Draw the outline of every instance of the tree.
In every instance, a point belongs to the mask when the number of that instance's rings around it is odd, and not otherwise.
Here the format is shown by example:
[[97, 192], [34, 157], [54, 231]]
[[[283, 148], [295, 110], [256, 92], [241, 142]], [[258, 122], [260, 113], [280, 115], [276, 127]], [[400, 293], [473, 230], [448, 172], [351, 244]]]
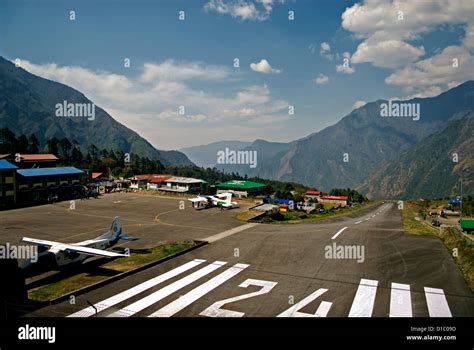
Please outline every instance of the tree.
[[71, 158], [70, 157], [70, 153], [72, 146], [71, 142], [68, 140], [69, 139], [65, 137], [59, 141], [59, 146], [60, 144], [61, 150], [62, 158], [67, 159]]
[[111, 172], [111, 169], [115, 168], [117, 164], [117, 162], [115, 159], [108, 157], [110, 158], [105, 158], [101, 160], [101, 169], [102, 167], [105, 171], [106, 170], [108, 176]]
[[29, 147], [28, 152], [33, 153], [38, 153], [39, 151], [39, 145], [40, 145], [39, 141], [34, 133], [30, 135], [29, 140]]
[[83, 155], [79, 148], [75, 147], [72, 150], [70, 158], [71, 162], [76, 166], [80, 166], [82, 164], [83, 160]]
[[90, 144], [88, 148], [88, 152], [92, 160], [97, 160], [98, 158], [98, 149], [94, 144]]
[[12, 153], [16, 152], [17, 142], [15, 135], [10, 129], [6, 128], [1, 128], [0, 131], [0, 153]]
[[27, 137], [23, 134], [18, 138], [17, 146], [17, 150], [16, 151], [20, 153], [27, 153], [29, 150], [29, 142]]
[[58, 149], [59, 139], [56, 138], [56, 137], [52, 137], [54, 138], [48, 140], [47, 143], [48, 152], [57, 155], [58, 153]]

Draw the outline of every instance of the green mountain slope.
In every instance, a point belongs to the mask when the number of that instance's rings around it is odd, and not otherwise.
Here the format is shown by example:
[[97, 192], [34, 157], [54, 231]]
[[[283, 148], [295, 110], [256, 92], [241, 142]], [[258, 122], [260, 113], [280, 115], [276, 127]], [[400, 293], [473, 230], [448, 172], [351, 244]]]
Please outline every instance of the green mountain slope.
[[0, 57], [0, 128], [7, 127], [17, 135], [35, 133], [42, 145], [49, 139], [54, 137], [61, 138], [66, 137], [70, 140], [75, 140], [83, 150], [86, 150], [89, 144], [94, 144], [100, 149], [119, 149], [127, 153], [134, 153], [152, 159], [157, 159], [166, 165], [191, 165], [191, 161], [182, 153], [177, 151], [163, 151], [155, 149], [151, 144], [135, 132], [116, 121], [105, 111], [99, 107], [95, 106], [95, 120], [90, 120], [83, 118], [56, 117], [56, 104], [65, 102], [72, 103], [93, 103], [81, 93], [65, 85], [38, 77], [20, 68], [16, 67], [10, 62]]
[[309, 136], [289, 143], [284, 148], [280, 145], [271, 152], [272, 143], [267, 144], [265, 150], [259, 158], [258, 166], [254, 169], [247, 167], [238, 167], [238, 172], [252, 176], [260, 176], [283, 181], [292, 181], [319, 188], [326, 191], [336, 187], [353, 187], [362, 182], [384, 163], [394, 158], [426, 137], [443, 129], [451, 122], [474, 110], [474, 81], [468, 81], [435, 97], [402, 101], [400, 103], [420, 104], [420, 118], [417, 122], [411, 118], [387, 118], [381, 116], [381, 105], [388, 101], [380, 100], [369, 103], [355, 110], [335, 124]]
[[446, 129], [429, 136], [391, 161], [384, 164], [358, 188], [372, 198], [435, 198], [460, 195], [461, 176], [463, 181], [463, 195], [474, 194], [474, 112], [470, 112], [461, 119], [453, 121]]

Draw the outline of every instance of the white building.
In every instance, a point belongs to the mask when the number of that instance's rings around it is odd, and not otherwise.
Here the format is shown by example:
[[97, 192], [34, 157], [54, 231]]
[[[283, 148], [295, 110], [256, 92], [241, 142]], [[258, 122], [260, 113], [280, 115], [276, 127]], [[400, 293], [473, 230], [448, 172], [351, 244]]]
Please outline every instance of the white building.
[[170, 192], [185, 193], [200, 193], [204, 192], [204, 188], [207, 183], [206, 181], [199, 179], [183, 177], [172, 176], [164, 181], [162, 186], [158, 190]]

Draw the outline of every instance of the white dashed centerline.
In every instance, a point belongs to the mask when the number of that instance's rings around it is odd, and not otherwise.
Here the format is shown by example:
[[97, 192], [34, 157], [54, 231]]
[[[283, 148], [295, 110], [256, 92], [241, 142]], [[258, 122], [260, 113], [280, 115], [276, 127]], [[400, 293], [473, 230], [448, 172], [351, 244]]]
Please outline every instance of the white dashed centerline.
[[209, 242], [207, 243], [212, 243], [216, 241], [227, 237], [237, 233], [258, 225], [257, 223], [248, 223], [228, 230], [203, 239], [203, 240]]
[[355, 222], [355, 224], [358, 224], [362, 222], [363, 221], [359, 221]]
[[333, 239], [338, 238], [336, 237], [344, 231], [344, 230], [348, 228], [349, 227], [345, 227], [341, 229], [331, 238]]

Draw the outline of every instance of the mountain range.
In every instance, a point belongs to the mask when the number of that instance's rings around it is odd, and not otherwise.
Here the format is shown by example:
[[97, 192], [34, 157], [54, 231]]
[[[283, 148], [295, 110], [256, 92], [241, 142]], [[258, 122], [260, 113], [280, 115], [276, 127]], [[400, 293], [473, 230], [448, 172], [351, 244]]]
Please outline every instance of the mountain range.
[[61, 138], [66, 137], [71, 141], [75, 140], [83, 151], [92, 143], [100, 149], [115, 150], [121, 150], [127, 153], [135, 153], [148, 158], [159, 160], [165, 165], [189, 165], [193, 164], [182, 152], [158, 150], [134, 131], [121, 124], [100, 107], [96, 106], [94, 121], [84, 117], [58, 117], [56, 105], [65, 103], [70, 104], [90, 104], [94, 103], [77, 90], [62, 84], [36, 76], [0, 57], [0, 128], [7, 127], [17, 135], [35, 133], [41, 145], [45, 145], [46, 141], [54, 137]]
[[[447, 127], [464, 119], [474, 110], [474, 81], [468, 81], [437, 96], [428, 98], [418, 98], [393, 102], [385, 100], [377, 100], [354, 110], [335, 124], [309, 136], [287, 143], [276, 143], [258, 140], [241, 150], [258, 151], [258, 166], [251, 169], [248, 165], [222, 164], [215, 165], [225, 171], [285, 181], [294, 181], [326, 191], [339, 187], [357, 187], [374, 197], [410, 197], [414, 195], [439, 196], [453, 193], [459, 178], [453, 174], [453, 179], [439, 184], [431, 189], [432, 184], [427, 178], [424, 182], [418, 176], [429, 171], [428, 167], [417, 166], [418, 171], [411, 181], [421, 181], [416, 192], [412, 187], [404, 188], [402, 178], [390, 173], [401, 169], [387, 166], [405, 161], [398, 156], [418, 152], [418, 160], [428, 159], [430, 155], [424, 155], [425, 148], [415, 148], [418, 144], [422, 147], [424, 140], [436, 149], [457, 149], [466, 157], [462, 160], [466, 165], [472, 161], [472, 134], [463, 134], [467, 141], [461, 142], [461, 129]], [[382, 109], [390, 103], [406, 106], [417, 106], [420, 112], [419, 117], [383, 117]], [[441, 170], [450, 174], [451, 163], [442, 163], [432, 169], [438, 174]], [[452, 141], [448, 144], [432, 144], [440, 141], [443, 133], [450, 133], [445, 136]], [[385, 182], [395, 182], [388, 186], [376, 182], [382, 180], [381, 175]], [[473, 192], [473, 188], [466, 184], [466, 190]], [[432, 134], [435, 139], [426, 139]]]
[[[274, 142], [258, 139], [253, 142], [235, 141], [221, 141], [202, 146], [184, 148], [179, 151], [168, 151], [158, 150], [136, 132], [121, 124], [100, 107], [96, 106], [94, 119], [79, 117], [57, 117], [57, 104], [94, 104], [80, 92], [68, 86], [36, 76], [0, 57], [0, 128], [7, 127], [17, 135], [35, 133], [42, 146], [52, 137], [73, 139], [85, 151], [90, 144], [95, 144], [99, 149], [120, 150], [159, 160], [166, 165], [188, 165], [213, 166], [227, 172], [237, 172], [243, 175], [301, 183], [327, 192], [332, 188], [353, 187], [374, 198], [402, 198], [451, 196], [460, 193], [460, 182], [463, 178], [463, 193], [474, 193], [472, 170], [474, 165], [473, 117], [474, 109], [474, 81], [468, 81], [434, 97], [396, 101], [378, 100], [357, 108], [333, 125], [300, 139], [288, 143]], [[248, 165], [228, 164], [217, 164], [217, 152], [227, 149], [238, 151], [255, 151], [257, 155], [257, 166], [253, 168]], [[399, 105], [402, 112], [410, 112], [408, 116], [397, 117], [389, 106]]]
[[233, 150], [240, 150], [249, 146], [253, 143], [251, 142], [240, 141], [232, 140], [227, 141], [220, 141], [211, 143], [206, 145], [184, 148], [180, 149], [192, 162], [200, 166], [205, 167], [212, 167], [216, 166], [217, 156], [216, 156], [218, 151], [222, 150], [226, 147]]
[[411, 148], [403, 152], [393, 160], [384, 164], [361, 184], [358, 189], [374, 198], [427, 198], [453, 196], [463, 194], [474, 194], [474, 177], [471, 172], [474, 168], [474, 112], [469, 112], [464, 117], [449, 124], [446, 128], [427, 137]]

